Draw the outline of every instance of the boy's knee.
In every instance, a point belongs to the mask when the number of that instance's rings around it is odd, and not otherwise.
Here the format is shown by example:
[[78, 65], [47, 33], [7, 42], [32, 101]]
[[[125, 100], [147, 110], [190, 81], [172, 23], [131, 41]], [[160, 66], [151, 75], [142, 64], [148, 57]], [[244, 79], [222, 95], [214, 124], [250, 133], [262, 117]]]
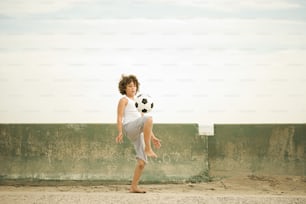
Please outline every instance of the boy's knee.
[[152, 116], [148, 116], [146, 119], [146, 123], [153, 123], [153, 119]]
[[142, 160], [138, 160], [137, 164], [138, 168], [143, 169], [145, 166], [145, 162]]

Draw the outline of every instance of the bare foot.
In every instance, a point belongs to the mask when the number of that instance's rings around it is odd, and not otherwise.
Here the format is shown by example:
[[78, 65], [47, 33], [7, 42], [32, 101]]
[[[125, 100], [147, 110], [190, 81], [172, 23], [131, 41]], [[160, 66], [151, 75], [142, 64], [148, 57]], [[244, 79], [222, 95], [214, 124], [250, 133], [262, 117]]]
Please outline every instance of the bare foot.
[[132, 193], [147, 193], [145, 192], [147, 191], [143, 190], [137, 188], [133, 189], [135, 188], [131, 188], [129, 192]]
[[147, 149], [149, 150], [145, 150], [145, 154], [150, 157], [157, 158], [157, 156], [153, 151], [152, 149]]

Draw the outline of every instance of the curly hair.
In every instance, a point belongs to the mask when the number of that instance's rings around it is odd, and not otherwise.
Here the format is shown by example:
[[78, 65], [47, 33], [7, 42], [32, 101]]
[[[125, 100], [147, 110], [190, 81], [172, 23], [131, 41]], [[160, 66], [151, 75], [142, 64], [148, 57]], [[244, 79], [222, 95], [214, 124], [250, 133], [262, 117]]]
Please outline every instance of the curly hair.
[[129, 75], [127, 76], [123, 75], [122, 74], [121, 79], [119, 82], [119, 87], [118, 85], [119, 91], [122, 95], [125, 95], [126, 93], [126, 88], [129, 83], [133, 82], [135, 85], [137, 89], [136, 91], [140, 90], [139, 89], [140, 82], [139, 84], [137, 77], [134, 75]]

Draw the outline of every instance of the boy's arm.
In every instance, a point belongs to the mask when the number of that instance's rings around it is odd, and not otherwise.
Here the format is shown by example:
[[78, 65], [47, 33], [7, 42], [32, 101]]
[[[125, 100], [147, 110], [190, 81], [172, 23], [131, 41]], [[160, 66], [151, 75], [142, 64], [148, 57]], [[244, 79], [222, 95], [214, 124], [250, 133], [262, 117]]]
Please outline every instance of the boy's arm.
[[151, 136], [151, 137], [154, 147], [155, 145], [155, 148], [159, 149], [161, 146], [161, 140], [156, 137], [152, 131]]
[[116, 143], [122, 143], [123, 139], [123, 135], [122, 128], [123, 128], [122, 121], [124, 109], [126, 105], [127, 101], [125, 98], [121, 98], [118, 104], [117, 111], [117, 126], [118, 134], [116, 138]]
[[155, 135], [152, 130], [151, 134], [151, 138], [155, 140], [159, 140]]

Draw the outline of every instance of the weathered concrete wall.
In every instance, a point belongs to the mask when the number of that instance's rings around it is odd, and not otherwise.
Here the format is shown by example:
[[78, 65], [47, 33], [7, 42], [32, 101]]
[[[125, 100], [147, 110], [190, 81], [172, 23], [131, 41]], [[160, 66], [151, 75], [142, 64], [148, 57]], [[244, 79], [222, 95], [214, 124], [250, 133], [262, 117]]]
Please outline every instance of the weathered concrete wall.
[[[115, 138], [117, 133], [116, 124], [0, 124], [0, 181], [11, 179], [44, 180], [90, 180], [125, 181], [131, 180], [135, 165], [135, 159], [133, 146], [126, 137], [124, 143], [120, 145], [115, 144]], [[181, 181], [194, 178], [208, 171], [207, 144], [207, 138], [198, 135], [198, 126], [195, 124], [157, 124], [153, 127], [157, 137], [162, 140], [162, 149], [155, 151], [159, 156], [157, 160], [150, 159], [143, 175], [143, 181], [152, 182]]]
[[259, 124], [241, 125], [237, 124], [233, 125], [226, 125], [220, 124], [214, 126], [214, 130], [215, 136], [208, 138], [210, 173], [213, 177], [214, 175], [223, 176], [236, 176], [244, 174], [286, 175], [306, 176], [306, 124]]
[[[285, 175], [291, 175], [306, 176], [306, 124], [270, 124], [228, 125], [218, 124], [214, 126], [214, 136], [199, 136], [197, 124], [155, 124], [154, 129], [155, 133], [162, 141], [162, 148], [156, 151], [159, 156], [158, 159], [150, 159], [142, 178], [143, 182], [180, 182], [188, 180], [199, 181], [208, 179], [208, 169], [211, 176], [236, 176], [244, 174]], [[115, 138], [117, 133], [116, 124], [0, 124], [0, 183], [11, 179], [26, 180], [63, 180], [102, 181], [130, 181], [135, 167], [134, 149], [127, 137], [121, 145], [115, 144]]]

